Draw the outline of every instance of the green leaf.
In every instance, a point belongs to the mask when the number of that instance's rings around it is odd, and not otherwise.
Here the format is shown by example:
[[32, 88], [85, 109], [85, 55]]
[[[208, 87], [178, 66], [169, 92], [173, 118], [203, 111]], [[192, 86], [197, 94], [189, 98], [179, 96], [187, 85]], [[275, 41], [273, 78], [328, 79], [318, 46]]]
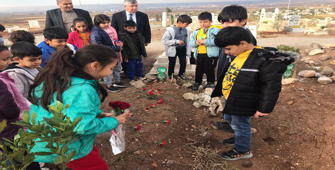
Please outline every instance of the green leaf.
[[68, 152], [69, 148], [68, 146], [64, 146], [62, 150], [61, 151], [62, 156], [63, 155], [67, 152]]
[[60, 156], [56, 158], [54, 162], [54, 164], [59, 164], [64, 162], [63, 157], [64, 156]]
[[59, 110], [55, 107], [51, 105], [47, 106], [49, 107], [49, 111], [54, 114], [58, 114], [62, 111]]
[[32, 124], [35, 125], [36, 121], [37, 115], [34, 111], [32, 117]]
[[67, 157], [66, 162], [70, 162], [72, 159], [76, 154], [76, 150], [75, 150], [71, 152], [70, 152]]
[[23, 114], [23, 118], [24, 122], [28, 123], [29, 125], [29, 118], [30, 116], [28, 111], [26, 110], [24, 110], [22, 114]]
[[70, 106], [71, 105], [67, 104], [65, 105], [65, 109], [69, 108]]
[[2, 132], [7, 126], [7, 120], [4, 119], [1, 123], [0, 121], [0, 132]]
[[23, 138], [26, 140], [32, 140], [40, 136], [39, 134], [30, 134], [25, 137]]
[[34, 152], [35, 155], [44, 156], [48, 155], [52, 155], [54, 153], [48, 152]]
[[53, 127], [59, 125], [57, 123], [50, 119], [44, 117], [43, 120], [48, 124]]
[[7, 155], [7, 159], [12, 159], [19, 154], [20, 154], [21, 151], [17, 152], [15, 152], [11, 154]]
[[55, 106], [56, 104], [57, 109], [61, 111], [63, 110], [63, 103], [59, 102], [61, 101], [56, 101]]

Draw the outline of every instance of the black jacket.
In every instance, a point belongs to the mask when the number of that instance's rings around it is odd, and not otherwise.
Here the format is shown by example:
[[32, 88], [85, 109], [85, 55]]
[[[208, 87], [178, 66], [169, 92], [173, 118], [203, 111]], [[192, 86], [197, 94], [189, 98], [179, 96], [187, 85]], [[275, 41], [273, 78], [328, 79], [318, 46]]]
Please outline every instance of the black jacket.
[[[149, 22], [148, 15], [137, 10], [136, 15], [137, 31], [140, 32], [145, 39], [145, 43], [150, 43], [151, 41], [151, 31]], [[127, 19], [126, 12], [125, 10], [114, 14], [113, 13], [111, 24], [112, 27], [115, 28], [118, 34], [125, 31], [124, 28], [124, 24]]]
[[[47, 11], [46, 16], [45, 28], [49, 27], [50, 26], [56, 26], [64, 28], [64, 26], [61, 12], [60, 8], [56, 9], [55, 9]], [[86, 18], [85, 19], [88, 23], [88, 28], [91, 29], [93, 25], [91, 16], [90, 16], [89, 12], [81, 9], [75, 9], [74, 7], [73, 11], [74, 10], [78, 17]]]
[[[124, 42], [123, 50], [121, 51], [123, 59], [125, 60], [134, 59], [139, 59], [140, 55], [134, 42], [132, 39], [134, 37], [129, 37], [131, 36], [124, 32], [123, 32], [119, 34], [118, 37], [122, 42]], [[136, 33], [141, 41], [140, 43], [141, 45], [141, 47], [140, 47], [143, 54], [143, 57], [147, 57], [147, 55], [144, 43], [144, 39], [142, 35], [140, 33], [136, 32]]]
[[[253, 116], [258, 111], [262, 113], [269, 113], [273, 110], [281, 91], [282, 84], [281, 83], [283, 73], [287, 70], [287, 65], [288, 65], [294, 62], [299, 58], [298, 54], [291, 52], [277, 51], [273, 48], [267, 48], [263, 49], [254, 49], [245, 62], [236, 78], [225, 107], [223, 111], [224, 114], [243, 116]], [[230, 64], [228, 64], [223, 70], [215, 88], [212, 94], [212, 97], [222, 96], [222, 83], [226, 73]]]

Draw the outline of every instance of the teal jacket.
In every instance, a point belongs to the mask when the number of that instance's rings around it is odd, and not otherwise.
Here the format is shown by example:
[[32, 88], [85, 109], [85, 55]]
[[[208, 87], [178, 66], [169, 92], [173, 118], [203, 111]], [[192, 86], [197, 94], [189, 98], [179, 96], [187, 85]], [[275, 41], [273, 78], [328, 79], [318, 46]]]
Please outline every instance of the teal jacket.
[[[76, 154], [73, 159], [74, 160], [82, 158], [89, 154], [93, 148], [93, 142], [96, 136], [97, 135], [106, 132], [110, 131], [116, 128], [119, 124], [116, 118], [109, 117], [100, 119], [96, 117], [102, 113], [100, 109], [100, 104], [101, 104], [99, 96], [97, 92], [97, 82], [93, 80], [87, 80], [76, 77], [71, 77], [72, 81], [71, 87], [65, 91], [62, 95], [63, 101], [63, 105], [68, 104], [71, 106], [66, 110], [65, 114], [70, 117], [73, 122], [77, 117], [84, 117], [79, 124], [80, 125], [77, 129], [77, 135], [81, 137], [79, 140], [69, 146], [69, 150], [67, 154], [76, 149]], [[52, 114], [44, 109], [40, 104], [36, 105], [31, 105], [31, 109], [30, 113], [34, 112], [37, 113], [37, 121], [42, 122], [44, 117], [51, 118]], [[36, 146], [33, 147], [32, 152], [50, 152], [50, 149], [45, 148], [46, 142], [36, 142]], [[45, 156], [35, 156], [35, 162], [53, 163], [55, 159], [51, 159], [56, 155], [49, 155]], [[38, 86], [35, 92], [35, 97], [41, 97], [43, 91], [38, 89], [43, 88], [43, 84]], [[55, 106], [56, 98], [56, 92], [51, 101], [51, 105]], [[30, 119], [31, 122], [31, 116]]]
[[[217, 28], [210, 28], [207, 32], [207, 38], [204, 44], [205, 44], [207, 52], [207, 56], [210, 57], [217, 57], [219, 56], [219, 52], [220, 48], [215, 45], [214, 41], [215, 37], [217, 34], [221, 29]], [[197, 39], [197, 35], [200, 30], [201, 29], [198, 29], [192, 32], [192, 37], [189, 43], [190, 47], [195, 48], [194, 53], [194, 57], [197, 58], [198, 52], [198, 46], [196, 43]]]

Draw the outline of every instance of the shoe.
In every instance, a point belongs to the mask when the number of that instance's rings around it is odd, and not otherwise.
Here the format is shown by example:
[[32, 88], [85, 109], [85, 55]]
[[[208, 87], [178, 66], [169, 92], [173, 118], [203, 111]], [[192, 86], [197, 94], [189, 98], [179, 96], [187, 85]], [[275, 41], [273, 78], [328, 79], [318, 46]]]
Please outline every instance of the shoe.
[[135, 86], [133, 85], [137, 82], [134, 80], [132, 80], [128, 83], [132, 86]]
[[228, 122], [215, 122], [213, 125], [219, 129], [222, 130], [232, 133], [234, 133], [234, 130], [233, 130]]
[[119, 92], [120, 90], [116, 87], [112, 86], [108, 87], [106, 85], [106, 89], [111, 92]]
[[178, 78], [184, 80], [185, 81], [190, 80], [185, 76], [187, 75], [179, 75]]
[[221, 142], [223, 145], [229, 146], [233, 146], [235, 142], [235, 137], [231, 137], [233, 138], [226, 139]]
[[200, 85], [200, 83], [196, 83], [192, 86], [192, 90], [197, 91], [199, 89]]
[[225, 160], [233, 160], [244, 159], [253, 157], [253, 154], [249, 151], [245, 153], [242, 153], [236, 150], [236, 148], [234, 148], [231, 150], [226, 152], [222, 152], [220, 155], [221, 158]]
[[115, 87], [122, 88], [126, 88], [126, 84], [125, 86], [124, 83], [120, 82], [116, 82], [116, 84], [115, 82], [113, 86]]
[[168, 76], [171, 81], [172, 77], [172, 76], [168, 75]]
[[205, 88], [215, 88], [215, 84], [213, 83], [208, 82], [204, 87]]

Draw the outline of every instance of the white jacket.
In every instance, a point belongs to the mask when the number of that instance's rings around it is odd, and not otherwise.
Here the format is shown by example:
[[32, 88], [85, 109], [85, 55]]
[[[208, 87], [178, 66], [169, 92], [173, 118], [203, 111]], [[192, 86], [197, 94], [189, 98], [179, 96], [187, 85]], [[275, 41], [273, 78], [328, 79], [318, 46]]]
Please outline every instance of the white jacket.
[[[166, 56], [171, 57], [175, 57], [176, 55], [176, 47], [180, 41], [175, 39], [175, 32], [173, 28], [172, 27], [168, 27], [165, 32], [163, 36], [161, 41], [165, 46], [165, 50]], [[185, 42], [186, 44], [186, 55], [187, 57], [191, 57], [191, 49], [189, 44], [191, 33], [189, 29], [187, 28], [186, 27], [187, 33], [187, 42]]]

